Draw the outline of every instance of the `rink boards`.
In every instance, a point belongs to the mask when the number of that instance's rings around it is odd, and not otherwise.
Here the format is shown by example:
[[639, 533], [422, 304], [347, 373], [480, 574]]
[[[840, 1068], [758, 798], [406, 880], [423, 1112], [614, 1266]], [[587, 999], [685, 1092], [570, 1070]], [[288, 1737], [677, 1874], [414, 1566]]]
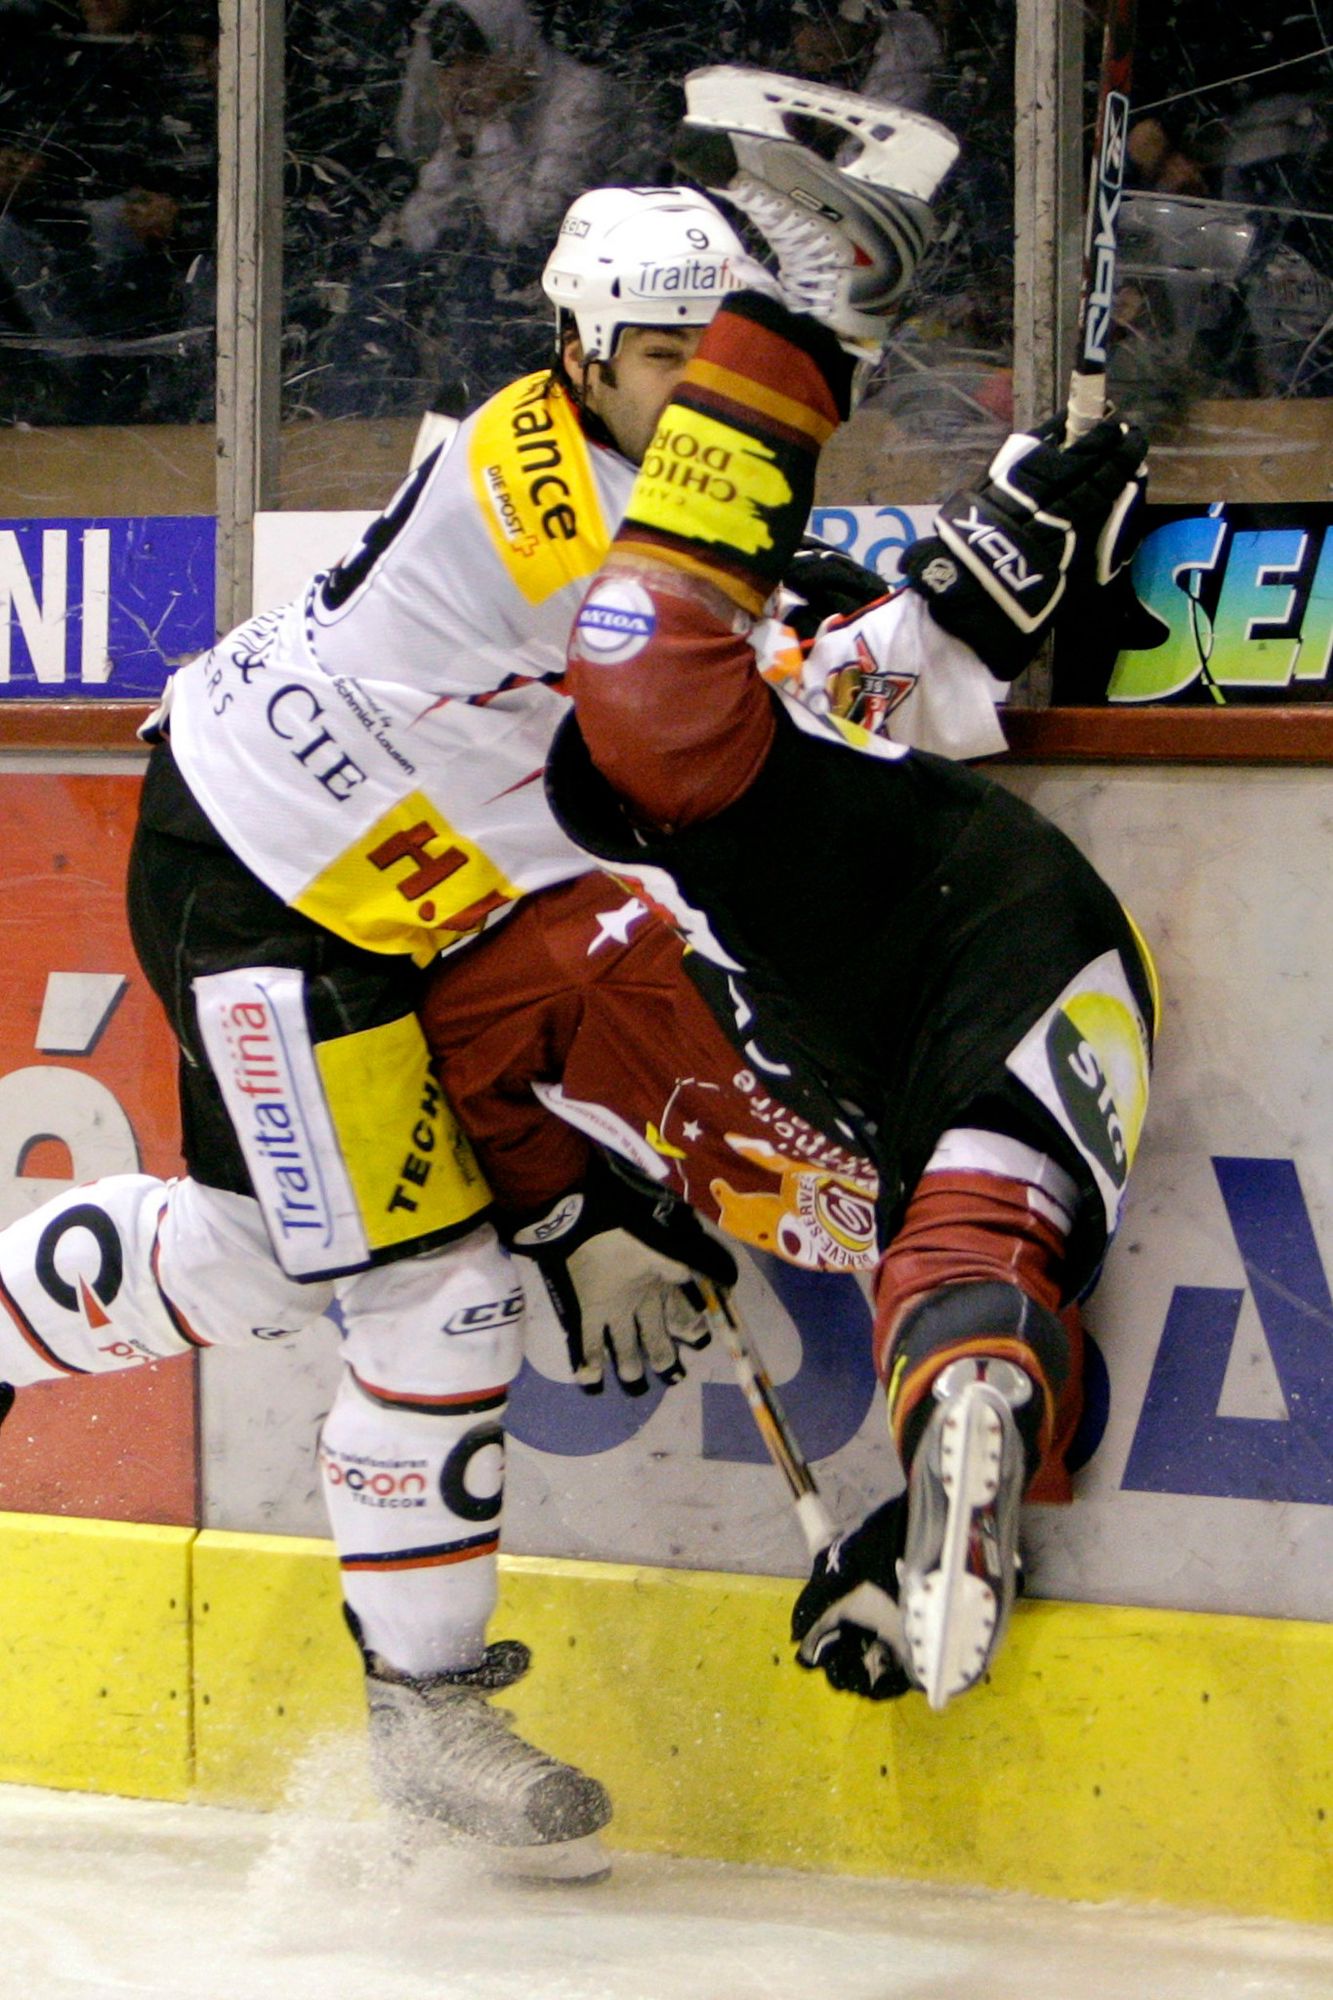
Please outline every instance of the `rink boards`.
[[[1076, 1506], [1028, 1511], [1033, 1590], [1040, 1596], [1313, 1620], [1333, 1618], [1333, 1327], [1324, 1246], [1333, 1242], [1333, 1074], [1326, 1056], [1326, 995], [1333, 980], [1328, 842], [1319, 830], [1326, 783], [1319, 770], [1042, 770], [1028, 766], [1002, 774], [1072, 833], [1126, 898], [1160, 958], [1166, 1007], [1151, 1111], [1122, 1229], [1087, 1317], [1096, 1342]], [[137, 780], [129, 758], [120, 771], [4, 772], [9, 883], [0, 893], [11, 963], [0, 997], [0, 1214], [6, 1218], [72, 1180], [176, 1167], [171, 1052], [125, 935], [120, 890]], [[802, 1540], [722, 1354], [709, 1351], [671, 1393], [586, 1400], [564, 1381], [560, 1337], [536, 1288], [527, 1361], [512, 1401], [506, 1545], [518, 1553], [795, 1576], [802, 1567]], [[323, 1535], [314, 1441], [338, 1368], [336, 1330], [325, 1323], [299, 1341], [203, 1357], [196, 1450], [194, 1385], [184, 1364], [59, 1385], [24, 1399], [0, 1451], [0, 1506], [261, 1533]], [[868, 1360], [868, 1309], [854, 1279], [814, 1277], [758, 1256], [745, 1261], [740, 1298], [836, 1516], [849, 1521], [897, 1479]], [[402, 1502], [368, 1491], [365, 1507]]]
[[[1065, 827], [1125, 897], [1158, 954], [1167, 1006], [1152, 1110], [1120, 1237], [1089, 1315], [1096, 1345], [1076, 1507], [1027, 1514], [1032, 1587], [991, 1685], [936, 1719], [915, 1702], [879, 1710], [836, 1697], [792, 1668], [784, 1630], [802, 1541], [722, 1356], [701, 1355], [672, 1394], [589, 1403], [561, 1380], [561, 1340], [536, 1295], [527, 1363], [511, 1406], [506, 1623], [538, 1646], [538, 1666], [513, 1703], [528, 1727], [612, 1780], [625, 1846], [1019, 1886], [1066, 1895], [1148, 1897], [1333, 1921], [1333, 1753], [1325, 1711], [1333, 1596], [1333, 1174], [1326, 996], [1333, 978], [1326, 778], [1318, 768], [1007, 769], [1001, 776]], [[272, 1801], [312, 1738], [359, 1729], [360, 1686], [341, 1624], [315, 1469], [317, 1427], [337, 1376], [336, 1328], [326, 1325], [297, 1344], [62, 1385], [23, 1399], [0, 1444], [0, 1556], [7, 1638], [0, 1777], [153, 1796]], [[97, 1173], [175, 1168], [170, 1051], [124, 934], [120, 892], [140, 765], [135, 758], [1, 758], [9, 878], [0, 893], [9, 977], [0, 990], [0, 1218]], [[759, 1258], [746, 1263], [741, 1298], [835, 1514], [849, 1521], [896, 1478], [866, 1357], [867, 1308], [853, 1280], [811, 1279]], [[311, 552], [282, 516], [258, 550], [257, 601], [281, 596]], [[875, 528], [885, 569], [918, 510], [878, 509]], [[365, 517], [344, 516], [329, 529], [339, 546]]]
[[[623, 1849], [1021, 1889], [1078, 1900], [1134, 1899], [1328, 1922], [1333, 1911], [1324, 1810], [1333, 1777], [1333, 1731], [1324, 1694], [1333, 1651], [1326, 1625], [1043, 1603], [1021, 1605], [993, 1681], [938, 1717], [917, 1701], [877, 1707], [838, 1696], [790, 1667], [784, 1642], [788, 1588], [775, 1579], [510, 1557], [504, 1564], [501, 1623], [534, 1646], [534, 1672], [504, 1699], [527, 1734], [605, 1777], [617, 1801], [611, 1843]], [[0, 1779], [222, 1805], [299, 1803], [317, 1783], [327, 1812], [330, 1770], [349, 1821], [373, 1811], [364, 1758], [360, 1674], [349, 1645], [331, 1643], [339, 1602], [336, 1565], [327, 1543], [0, 1515], [7, 1643], [0, 1667]]]
[[[1028, 1511], [1034, 1582], [991, 1685], [936, 1719], [916, 1701], [883, 1709], [852, 1703], [793, 1670], [784, 1630], [801, 1542], [721, 1355], [698, 1356], [686, 1386], [632, 1405], [612, 1394], [592, 1404], [558, 1380], [558, 1338], [537, 1306], [529, 1362], [513, 1403], [505, 1625], [536, 1644], [539, 1665], [514, 1706], [552, 1749], [582, 1758], [614, 1783], [623, 1845], [1021, 1887], [1072, 1896], [1150, 1898], [1333, 1921], [1333, 1750], [1325, 1691], [1330, 1667], [1330, 1315], [1322, 1247], [1333, 1239], [1328, 1065], [1322, 1051], [1330, 875], [1318, 771], [1022, 770], [1005, 776], [1074, 834], [1126, 896], [1159, 953], [1167, 1004], [1155, 1103], [1125, 1225], [1090, 1316], [1108, 1374], [1074, 1509]], [[25, 1396], [3, 1436], [3, 1504], [21, 1510], [0, 1522], [7, 1636], [0, 1777], [154, 1796], [271, 1801], [312, 1738], [358, 1729], [360, 1694], [318, 1500], [314, 1438], [337, 1368], [335, 1332], [324, 1327], [292, 1347], [203, 1358], [197, 1424], [188, 1362]], [[10, 1214], [57, 1182], [135, 1166], [172, 1169], [168, 1052], [121, 930], [117, 889], [136, 781], [128, 759], [120, 771], [5, 772], [14, 884], [5, 891], [12, 974], [0, 999], [1, 1104]], [[749, 1266], [744, 1302], [836, 1513], [850, 1519], [895, 1476], [864, 1355], [865, 1305], [854, 1285]]]

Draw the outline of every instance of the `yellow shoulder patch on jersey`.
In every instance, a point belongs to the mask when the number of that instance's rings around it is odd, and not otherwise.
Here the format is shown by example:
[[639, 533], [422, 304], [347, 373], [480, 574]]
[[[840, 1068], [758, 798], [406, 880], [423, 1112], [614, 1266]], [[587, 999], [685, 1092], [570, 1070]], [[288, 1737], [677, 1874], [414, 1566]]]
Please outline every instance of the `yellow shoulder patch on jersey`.
[[610, 540], [599, 500], [587, 444], [567, 395], [544, 371], [507, 386], [481, 408], [473, 426], [469, 449], [469, 470], [475, 496], [507, 575], [530, 604], [542, 603], [569, 582], [591, 577], [601, 564]]
[[722, 545], [749, 556], [774, 546], [768, 517], [793, 502], [793, 490], [771, 451], [748, 434], [704, 413], [673, 403], [668, 408], [646, 454], [629, 503], [628, 518], [690, 540]]
[[481, 929], [498, 910], [523, 894], [474, 842], [456, 828], [425, 793], [416, 790], [400, 800], [291, 899], [293, 906], [317, 923], [361, 947], [376, 952], [406, 954], [422, 967]]

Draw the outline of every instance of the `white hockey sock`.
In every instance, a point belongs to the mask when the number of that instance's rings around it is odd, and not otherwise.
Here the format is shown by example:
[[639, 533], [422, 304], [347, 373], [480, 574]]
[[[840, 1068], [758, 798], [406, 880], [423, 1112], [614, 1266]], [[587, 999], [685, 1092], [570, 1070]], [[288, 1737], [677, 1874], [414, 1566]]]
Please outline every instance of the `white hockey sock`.
[[416, 1677], [479, 1666], [496, 1597], [504, 1460], [503, 1420], [508, 1389], [520, 1361], [523, 1293], [511, 1261], [487, 1227], [442, 1252], [367, 1271], [337, 1284], [345, 1326], [345, 1375], [322, 1432], [320, 1459], [326, 1502], [341, 1563], [345, 1598], [358, 1619], [364, 1645], [398, 1671]]
[[495, 1607], [503, 1464], [503, 1393], [490, 1409], [426, 1415], [368, 1400], [346, 1372], [321, 1434], [319, 1459], [325, 1500], [342, 1568], [344, 1597], [356, 1615], [365, 1647], [398, 1671], [416, 1677], [479, 1666], [485, 1650], [487, 1623]]

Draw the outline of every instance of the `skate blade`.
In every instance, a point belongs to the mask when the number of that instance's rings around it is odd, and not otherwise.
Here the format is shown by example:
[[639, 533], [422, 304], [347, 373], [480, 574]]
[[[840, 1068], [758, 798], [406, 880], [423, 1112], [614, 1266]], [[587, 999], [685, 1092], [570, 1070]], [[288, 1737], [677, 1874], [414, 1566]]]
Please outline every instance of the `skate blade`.
[[390, 1812], [389, 1851], [398, 1869], [403, 1873], [461, 1856], [470, 1867], [475, 1863], [489, 1875], [515, 1883], [589, 1885], [608, 1879], [613, 1869], [597, 1832], [564, 1841], [506, 1846], [478, 1839], [433, 1819]]
[[607, 1880], [612, 1872], [611, 1861], [601, 1843], [600, 1835], [595, 1832], [576, 1839], [540, 1845], [486, 1849], [485, 1853], [488, 1872], [500, 1879], [519, 1883], [573, 1886], [591, 1886]]
[[940, 1477], [947, 1500], [947, 1520], [936, 1566], [923, 1573], [904, 1568], [901, 1597], [911, 1670], [932, 1710], [939, 1711], [982, 1677], [1001, 1635], [999, 1598], [991, 1585], [968, 1569], [973, 1518], [995, 1500], [1002, 1476], [1006, 1434], [1013, 1431], [1012, 1420], [980, 1382], [966, 1387], [942, 1413], [940, 1441]]
[[862, 142], [860, 155], [841, 169], [846, 175], [929, 203], [960, 151], [959, 142], [947, 128], [932, 119], [897, 106], [879, 103], [830, 86], [808, 83], [776, 73], [720, 64], [694, 71], [684, 80], [688, 121], [713, 129], [764, 136], [796, 143], [786, 121], [790, 117], [806, 117], [834, 125]]

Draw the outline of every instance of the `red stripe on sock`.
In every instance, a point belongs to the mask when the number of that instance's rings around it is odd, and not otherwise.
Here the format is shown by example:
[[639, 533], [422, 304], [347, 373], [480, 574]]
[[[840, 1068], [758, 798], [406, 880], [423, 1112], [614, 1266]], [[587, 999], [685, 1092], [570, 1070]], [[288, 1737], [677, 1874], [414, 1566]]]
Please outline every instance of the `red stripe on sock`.
[[508, 1400], [509, 1384], [446, 1395], [439, 1395], [396, 1390], [377, 1385], [352, 1370], [353, 1379], [364, 1392], [376, 1400], [390, 1406], [439, 1412], [480, 1412], [494, 1408]]
[[724, 307], [706, 330], [697, 356], [805, 405], [832, 428], [841, 421], [841, 414], [823, 369], [803, 345]]
[[443, 1549], [405, 1554], [399, 1557], [354, 1556], [341, 1558], [339, 1567], [346, 1572], [374, 1573], [397, 1572], [451, 1565], [498, 1553], [500, 1539], [498, 1534], [481, 1542], [462, 1545], [452, 1545]]

